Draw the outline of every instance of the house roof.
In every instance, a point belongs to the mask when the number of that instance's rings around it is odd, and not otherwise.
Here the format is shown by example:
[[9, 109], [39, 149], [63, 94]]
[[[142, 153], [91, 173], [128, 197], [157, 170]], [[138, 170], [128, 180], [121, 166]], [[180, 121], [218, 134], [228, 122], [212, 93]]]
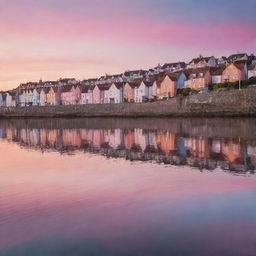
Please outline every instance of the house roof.
[[245, 67], [245, 63], [233, 63], [229, 65], [233, 65], [232, 64], [240, 70], [243, 71]]
[[221, 65], [223, 66], [215, 67], [211, 67], [210, 69], [210, 73], [213, 77], [214, 76], [222, 75], [222, 74], [226, 67], [225, 65]]
[[232, 61], [233, 60], [244, 57], [245, 56], [249, 56], [245, 53], [241, 53], [237, 54], [233, 54], [228, 57], [228, 60]]
[[73, 85], [66, 85], [62, 87], [62, 92], [65, 92], [63, 93], [68, 92], [72, 89]]
[[248, 70], [256, 70], [256, 65], [250, 65], [248, 68]]
[[185, 62], [177, 62], [175, 63], [167, 63], [162, 66], [162, 68], [165, 68], [163, 69], [171, 67], [178, 68], [176, 67], [181, 66], [181, 68], [185, 68], [186, 66]]
[[142, 81], [147, 87], [151, 87], [153, 84], [153, 82], [151, 81]]
[[131, 71], [128, 71], [124, 72], [125, 77], [126, 76], [130, 76], [135, 74], [139, 75], [143, 75], [147, 73], [147, 71], [143, 70], [135, 70]]
[[117, 82], [115, 83], [114, 83], [117, 88], [119, 89], [124, 87], [125, 83], [123, 82]]
[[139, 87], [140, 86], [140, 82], [127, 82], [127, 84], [129, 84], [133, 89]]
[[202, 61], [208, 62], [212, 57], [214, 58], [214, 56], [208, 57], [206, 57], [200, 56], [200, 57], [192, 59], [192, 60], [189, 64], [193, 63], [197, 64]]
[[99, 90], [103, 91], [108, 90], [111, 86], [111, 84], [101, 84], [97, 85], [99, 89]]

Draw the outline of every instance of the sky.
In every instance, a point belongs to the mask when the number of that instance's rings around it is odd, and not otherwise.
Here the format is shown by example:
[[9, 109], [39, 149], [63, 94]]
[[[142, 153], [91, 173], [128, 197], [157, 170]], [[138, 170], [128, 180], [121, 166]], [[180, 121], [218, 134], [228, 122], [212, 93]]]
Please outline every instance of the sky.
[[42, 80], [55, 80], [66, 77], [81, 79], [97, 77], [106, 74], [115, 74], [134, 69], [148, 69], [167, 62], [183, 61], [187, 62], [201, 54], [209, 56], [213, 55], [217, 57], [241, 52], [256, 53], [256, 0], [120, 0], [9, 0], [0, 0], [0, 90], [15, 88], [21, 83]]

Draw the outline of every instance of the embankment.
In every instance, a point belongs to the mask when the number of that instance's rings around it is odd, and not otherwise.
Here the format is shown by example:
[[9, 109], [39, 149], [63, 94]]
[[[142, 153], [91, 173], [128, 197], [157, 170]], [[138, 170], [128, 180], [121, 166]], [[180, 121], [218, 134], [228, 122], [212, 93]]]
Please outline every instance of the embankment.
[[95, 104], [81, 105], [59, 106], [31, 107], [20, 107], [14, 108], [0, 107], [0, 117], [5, 118], [25, 118], [64, 117], [244, 117], [256, 117], [256, 88], [247, 88], [249, 89], [227, 91], [223, 92], [215, 92], [193, 95], [186, 97], [180, 97], [174, 98], [168, 101], [155, 102], [151, 103], [143, 103], [137, 104], [133, 103], [111, 104]]

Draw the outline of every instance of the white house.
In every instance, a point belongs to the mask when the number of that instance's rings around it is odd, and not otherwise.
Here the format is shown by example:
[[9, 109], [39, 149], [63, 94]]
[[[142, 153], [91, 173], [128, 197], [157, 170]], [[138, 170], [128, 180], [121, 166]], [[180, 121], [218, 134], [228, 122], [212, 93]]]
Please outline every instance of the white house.
[[6, 106], [9, 107], [16, 107], [17, 101], [16, 96], [17, 98], [17, 93], [13, 91], [9, 91], [8, 93], [7, 91], [6, 98]]
[[25, 90], [24, 94], [25, 106], [32, 106], [33, 104], [33, 89], [28, 89], [26, 90]]
[[123, 97], [124, 83], [112, 83], [109, 89], [105, 91], [105, 95], [104, 100], [105, 103], [122, 103], [123, 101]]
[[32, 105], [35, 106], [39, 106], [40, 104], [40, 90], [36, 88], [33, 90], [33, 94], [32, 103], [33, 101]]
[[250, 67], [249, 65], [248, 72], [248, 79], [252, 77], [256, 77], [256, 65], [251, 65]]
[[7, 105], [6, 104], [6, 94], [5, 94], [1, 92], [0, 93], [0, 107]]
[[137, 103], [142, 103], [146, 99], [152, 98], [152, 95], [148, 94], [150, 93], [149, 87], [152, 86], [152, 82], [149, 82], [143, 81], [141, 82], [139, 87], [135, 87], [134, 90], [135, 97], [134, 101]]
[[87, 87], [82, 87], [81, 91], [81, 95], [80, 104], [92, 104], [93, 102], [93, 98], [92, 89], [91, 89]]
[[192, 59], [192, 60], [187, 66], [188, 69], [194, 69], [208, 67], [215, 67], [217, 64], [217, 62], [214, 56], [208, 57], [204, 57], [201, 55], [197, 58]]

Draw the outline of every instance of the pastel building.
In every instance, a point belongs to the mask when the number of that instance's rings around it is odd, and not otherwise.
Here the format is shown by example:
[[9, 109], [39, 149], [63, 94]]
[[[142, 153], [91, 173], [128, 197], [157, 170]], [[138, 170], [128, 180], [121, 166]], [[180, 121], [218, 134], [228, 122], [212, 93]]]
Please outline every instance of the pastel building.
[[40, 91], [40, 106], [44, 106], [47, 105], [47, 95], [50, 89], [51, 88], [41, 88]]
[[235, 82], [241, 80], [243, 80], [247, 78], [247, 65], [243, 63], [238, 64], [236, 63], [232, 63], [228, 65], [227, 65], [222, 74], [222, 82]]
[[256, 65], [251, 65], [250, 67], [249, 65], [248, 72], [248, 79], [252, 77], [256, 77]]
[[80, 104], [92, 104], [93, 102], [93, 96], [92, 89], [84, 86], [84, 87], [81, 88], [81, 95]]
[[64, 105], [74, 105], [79, 103], [81, 99], [81, 90], [79, 86], [75, 85], [65, 85], [67, 86], [63, 86], [61, 92], [61, 104]]
[[194, 90], [198, 90], [206, 88], [208, 88], [208, 86], [212, 81], [211, 75], [209, 70], [208, 68], [206, 69], [196, 69], [191, 72], [188, 77], [188, 80], [187, 87], [189, 87]]
[[140, 87], [136, 87], [134, 88], [135, 102], [137, 103], [141, 103], [145, 101], [147, 99], [148, 99], [153, 97], [149, 94], [150, 92], [149, 88], [152, 86], [152, 82], [150, 82], [142, 81], [139, 86]]
[[46, 95], [46, 99], [47, 105], [56, 106], [56, 105], [60, 105], [61, 99], [61, 87], [57, 86], [58, 87], [51, 87]]
[[122, 103], [123, 101], [123, 96], [124, 84], [122, 83], [112, 83], [110, 87], [106, 90], [105, 91], [104, 99], [104, 103]]
[[193, 69], [209, 67], [215, 67], [217, 64], [217, 62], [214, 56], [208, 57], [204, 57], [200, 55], [198, 58], [196, 58], [192, 59], [192, 60], [187, 66], [188, 69]]
[[109, 89], [111, 85], [107, 84], [102, 84], [95, 86], [92, 93], [93, 104], [102, 104], [107, 102], [107, 98], [105, 98], [105, 92]]

